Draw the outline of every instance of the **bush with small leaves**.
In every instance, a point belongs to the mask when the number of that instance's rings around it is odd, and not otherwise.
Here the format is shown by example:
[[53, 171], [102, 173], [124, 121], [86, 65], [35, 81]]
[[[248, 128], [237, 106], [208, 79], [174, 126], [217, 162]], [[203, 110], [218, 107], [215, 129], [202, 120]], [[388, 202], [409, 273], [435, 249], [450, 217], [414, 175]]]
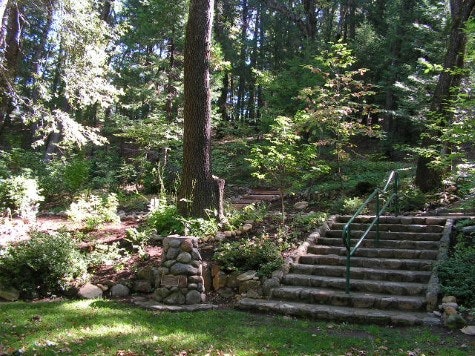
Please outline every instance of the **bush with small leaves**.
[[20, 175], [22, 176], [15, 176], [4, 179], [0, 179], [0, 209], [4, 209], [8, 208], [21, 217], [30, 220], [34, 220], [38, 212], [39, 204], [44, 199], [40, 192], [36, 179]]
[[34, 233], [29, 240], [8, 247], [5, 252], [0, 258], [0, 283], [13, 287], [19, 290], [23, 298], [42, 297], [65, 292], [74, 281], [85, 279], [87, 275], [86, 262], [73, 240], [67, 233], [60, 233], [54, 236], [42, 233]]
[[275, 270], [279, 269], [283, 264], [283, 259], [279, 246], [269, 239], [262, 239], [254, 238], [239, 241], [222, 243], [217, 249], [213, 258], [221, 267], [224, 271], [241, 271], [254, 270], [258, 272], [258, 275], [264, 276], [268, 276]]
[[83, 194], [75, 201], [71, 203], [70, 208], [67, 212], [70, 219], [77, 222], [85, 222], [88, 228], [93, 229], [99, 225], [106, 222], [117, 222], [121, 220], [117, 214], [118, 201], [117, 196], [113, 193], [108, 194], [101, 194], [97, 195], [93, 194]]

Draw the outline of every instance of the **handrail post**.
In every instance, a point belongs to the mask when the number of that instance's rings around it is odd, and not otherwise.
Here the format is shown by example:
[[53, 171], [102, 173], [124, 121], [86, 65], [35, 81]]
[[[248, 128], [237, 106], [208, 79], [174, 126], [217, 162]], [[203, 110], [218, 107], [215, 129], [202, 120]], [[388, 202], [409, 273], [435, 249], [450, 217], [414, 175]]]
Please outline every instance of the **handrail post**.
[[380, 205], [380, 196], [379, 189], [376, 196], [376, 212], [375, 217], [376, 215], [376, 244], [378, 247], [379, 243], [380, 237], [379, 223]]
[[398, 193], [399, 187], [399, 172], [395, 170], [394, 192], [395, 196], [394, 200], [395, 210], [395, 215], [398, 216], [399, 214], [399, 191]]
[[346, 294], [349, 294], [350, 292], [350, 264], [351, 264], [350, 260], [351, 254], [350, 255], [350, 250], [347, 251], [346, 269], [346, 289], [345, 287]]

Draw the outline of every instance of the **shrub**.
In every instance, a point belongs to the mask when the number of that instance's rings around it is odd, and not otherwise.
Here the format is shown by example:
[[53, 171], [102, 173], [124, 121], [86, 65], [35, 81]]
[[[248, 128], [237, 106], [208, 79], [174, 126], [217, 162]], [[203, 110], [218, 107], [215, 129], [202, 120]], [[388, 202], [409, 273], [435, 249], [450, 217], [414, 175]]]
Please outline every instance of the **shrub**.
[[438, 265], [437, 269], [444, 293], [448, 295], [453, 295], [457, 297], [460, 303], [467, 307], [475, 307], [475, 232], [464, 233], [462, 230], [463, 227], [475, 224], [475, 220], [466, 219], [457, 223], [456, 228], [458, 232], [455, 238], [456, 242], [451, 252], [451, 256], [445, 261]]
[[43, 200], [43, 196], [40, 195], [40, 191], [36, 180], [25, 176], [16, 176], [6, 179], [0, 179], [0, 208], [2, 209], [9, 208], [24, 219], [34, 220], [38, 211], [39, 203]]
[[427, 198], [425, 194], [421, 192], [418, 188], [412, 187], [408, 187], [401, 192], [399, 202], [398, 201], [400, 211], [414, 211], [423, 209], [427, 201]]
[[0, 282], [18, 289], [24, 298], [30, 298], [38, 296], [46, 296], [56, 293], [64, 292], [73, 281], [78, 278], [84, 278], [86, 274], [86, 264], [76, 245], [68, 234], [62, 233], [55, 235], [51, 235], [40, 233], [34, 233], [30, 240], [26, 241], [14, 246], [9, 246], [0, 260]]
[[456, 296], [460, 303], [467, 307], [471, 307], [475, 306], [475, 248], [473, 247], [466, 250], [456, 252], [453, 257], [442, 263], [437, 268], [443, 291], [446, 295], [452, 295]]
[[261, 203], [257, 204], [253, 203], [248, 205], [247, 205], [242, 209], [234, 209], [230, 207], [226, 209], [227, 213], [227, 223], [231, 229], [235, 229], [248, 221], [258, 222], [262, 222], [268, 213], [268, 205]]
[[78, 198], [76, 202], [71, 203], [70, 208], [67, 212], [70, 219], [77, 222], [85, 222], [89, 228], [93, 228], [102, 223], [109, 222], [116, 222], [120, 220], [117, 214], [118, 200], [114, 193], [97, 195], [91, 194], [83, 194]]
[[177, 233], [178, 234], [184, 234], [184, 226], [181, 220], [181, 217], [178, 213], [177, 207], [173, 205], [165, 205], [158, 208], [150, 214], [147, 221], [147, 225], [152, 228], [156, 230], [159, 235], [164, 236]]
[[280, 268], [283, 264], [283, 258], [279, 248], [273, 241], [266, 239], [259, 239], [255, 238], [253, 239], [222, 243], [217, 249], [213, 258], [225, 271], [239, 271], [256, 270], [260, 276], [269, 276], [271, 272]]

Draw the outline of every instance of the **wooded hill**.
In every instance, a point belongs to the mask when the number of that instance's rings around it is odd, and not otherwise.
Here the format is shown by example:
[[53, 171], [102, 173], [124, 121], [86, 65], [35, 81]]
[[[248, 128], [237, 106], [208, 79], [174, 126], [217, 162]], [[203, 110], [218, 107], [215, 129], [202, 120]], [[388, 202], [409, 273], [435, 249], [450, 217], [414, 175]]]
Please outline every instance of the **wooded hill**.
[[[475, 1], [355, 0], [216, 0], [214, 6], [213, 37], [211, 55], [212, 119], [214, 146], [213, 169], [230, 184], [258, 184], [250, 181], [251, 171], [269, 185], [276, 185], [275, 176], [269, 175], [269, 167], [276, 167], [303, 190], [317, 181], [345, 180], [357, 170], [341, 173], [342, 165], [363, 151], [356, 144], [363, 143], [372, 148], [370, 160], [389, 161], [406, 159], [411, 166], [417, 165], [415, 182], [423, 192], [441, 188], [443, 179], [460, 176], [457, 165], [465, 162], [475, 134], [472, 97], [475, 23], [472, 16]], [[184, 99], [183, 80], [185, 41], [188, 1], [142, 0], [0, 0], [0, 16], [3, 20], [0, 36], [1, 59], [0, 146], [2, 153], [0, 175], [4, 178], [20, 175], [38, 178], [47, 203], [73, 196], [85, 188], [115, 189], [134, 182], [143, 192], [172, 191], [181, 169]], [[290, 182], [279, 182], [283, 187], [291, 186]]]

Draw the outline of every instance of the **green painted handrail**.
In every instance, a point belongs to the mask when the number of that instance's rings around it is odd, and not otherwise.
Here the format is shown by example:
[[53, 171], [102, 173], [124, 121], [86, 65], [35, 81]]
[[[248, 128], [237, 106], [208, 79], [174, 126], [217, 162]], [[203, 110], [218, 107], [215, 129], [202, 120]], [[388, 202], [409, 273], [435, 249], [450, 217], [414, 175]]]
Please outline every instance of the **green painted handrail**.
[[[386, 210], [389, 205], [394, 202], [396, 215], [399, 215], [398, 199], [399, 179], [398, 171], [392, 171], [389, 176], [383, 189], [376, 188], [373, 192], [358, 209], [345, 225], [343, 229], [343, 243], [347, 250], [346, 269], [346, 293], [350, 293], [350, 280], [351, 258], [356, 252], [358, 248], [369, 233], [372, 228], [376, 225], [376, 241], [379, 242], [379, 223], [380, 217]], [[351, 248], [351, 225], [355, 219], [373, 200], [376, 200], [376, 208], [375, 217], [368, 227], [359, 239], [355, 246]], [[381, 208], [380, 206], [381, 201], [381, 196], [385, 194], [390, 186], [393, 182], [393, 189], [392, 193], [385, 202]]]

